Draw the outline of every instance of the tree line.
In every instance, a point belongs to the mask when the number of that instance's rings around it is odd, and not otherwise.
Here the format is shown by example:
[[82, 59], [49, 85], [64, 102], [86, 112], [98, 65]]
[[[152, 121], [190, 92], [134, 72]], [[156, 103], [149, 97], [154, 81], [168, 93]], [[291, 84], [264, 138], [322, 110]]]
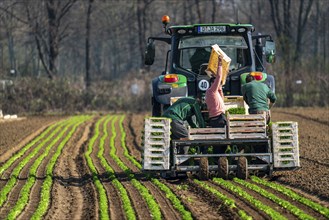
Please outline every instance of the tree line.
[[282, 106], [301, 105], [307, 106], [314, 105], [328, 106], [329, 82], [328, 39], [329, 1], [325, 0], [148, 0], [0, 0], [0, 79], [27, 77], [35, 78], [46, 77], [50, 80], [66, 77], [84, 82], [84, 89], [88, 89], [92, 83], [102, 80], [127, 80], [128, 76], [138, 77], [141, 72], [149, 72], [151, 76], [155, 76], [162, 72], [165, 60], [163, 55], [168, 48], [164, 47], [157, 51], [157, 59], [154, 66], [149, 67], [144, 65], [144, 55], [145, 45], [149, 36], [162, 35], [161, 17], [166, 14], [171, 17], [171, 25], [218, 22], [223, 23], [252, 23], [258, 32], [264, 34], [271, 34], [277, 45], [277, 62], [267, 69], [276, 77], [277, 91]]

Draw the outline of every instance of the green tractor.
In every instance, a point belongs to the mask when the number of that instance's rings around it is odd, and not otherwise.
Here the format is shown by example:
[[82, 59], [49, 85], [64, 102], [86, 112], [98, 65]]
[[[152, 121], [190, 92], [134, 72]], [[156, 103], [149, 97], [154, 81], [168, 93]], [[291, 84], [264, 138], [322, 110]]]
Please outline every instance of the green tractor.
[[[270, 176], [274, 170], [293, 169], [300, 167], [299, 159], [298, 126], [297, 122], [274, 122], [271, 127], [267, 125], [265, 114], [247, 114], [247, 107], [241, 95], [241, 88], [246, 82], [246, 76], [251, 73], [259, 83], [265, 83], [275, 92], [275, 81], [273, 76], [265, 73], [265, 63], [262, 58], [268, 63], [273, 63], [275, 59], [275, 44], [270, 35], [252, 35], [254, 28], [251, 24], [226, 24], [222, 23], [208, 24], [181, 25], [168, 27], [169, 17], [165, 15], [162, 20], [164, 25], [165, 33], [169, 36], [161, 37], [149, 37], [145, 55], [145, 64], [152, 65], [155, 57], [155, 41], [161, 41], [170, 45], [167, 53], [165, 68], [161, 75], [153, 79], [152, 84], [153, 91], [152, 98], [152, 117], [146, 118], [145, 123], [143, 143], [144, 148], [143, 157], [143, 171], [159, 173], [163, 177], [172, 177], [185, 176], [189, 173], [199, 175], [201, 179], [206, 179], [213, 174], [226, 179], [235, 174], [238, 178], [247, 179], [249, 173], [263, 173]], [[217, 44], [231, 59], [229, 69], [223, 89], [225, 97], [224, 101], [227, 115], [227, 125], [223, 128], [188, 128], [189, 135], [187, 139], [171, 140], [171, 119], [161, 117], [163, 111], [179, 98], [189, 96], [204, 100], [205, 93], [211, 83], [206, 71], [212, 46]], [[189, 154], [180, 154], [178, 150], [189, 145]], [[238, 110], [241, 106], [245, 113], [231, 112], [227, 110]], [[202, 111], [206, 122], [207, 110], [204, 104]], [[205, 153], [204, 149], [208, 149]]]
[[210, 85], [210, 78], [205, 72], [208, 62], [211, 50], [213, 45], [217, 44], [231, 59], [229, 71], [223, 90], [226, 97], [241, 95], [241, 87], [245, 82], [245, 78], [247, 74], [252, 73], [256, 79], [265, 83], [274, 91], [275, 89], [275, 81], [273, 76], [265, 73], [265, 64], [262, 58], [265, 56], [267, 62], [272, 64], [275, 60], [275, 44], [270, 35], [252, 35], [255, 29], [251, 24], [228, 24], [224, 23], [204, 24], [182, 25], [168, 27], [169, 20], [169, 16], [163, 16], [162, 20], [164, 27], [164, 32], [169, 36], [159, 37], [149, 37], [147, 47], [145, 53], [145, 65], [152, 65], [155, 58], [155, 42], [160, 41], [164, 42], [170, 46], [167, 52], [165, 68], [162, 74], [152, 80], [152, 116], [161, 116], [162, 112], [168, 107], [173, 99], [186, 96], [197, 97], [202, 100], [206, 91]]

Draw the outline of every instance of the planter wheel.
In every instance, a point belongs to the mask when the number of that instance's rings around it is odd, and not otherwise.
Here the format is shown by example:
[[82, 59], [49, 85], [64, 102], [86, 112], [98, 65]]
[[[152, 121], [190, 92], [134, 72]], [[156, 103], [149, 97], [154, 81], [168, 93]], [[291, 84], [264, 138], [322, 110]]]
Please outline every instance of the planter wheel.
[[237, 170], [237, 177], [241, 179], [247, 179], [248, 177], [248, 162], [246, 157], [239, 157], [238, 161]]
[[208, 158], [206, 157], [201, 157], [199, 163], [200, 163], [199, 167], [200, 165], [199, 178], [201, 180], [208, 180], [209, 176], [209, 169]]
[[218, 175], [219, 177], [224, 179], [228, 179], [229, 168], [228, 165], [228, 161], [226, 157], [220, 157], [218, 161]]

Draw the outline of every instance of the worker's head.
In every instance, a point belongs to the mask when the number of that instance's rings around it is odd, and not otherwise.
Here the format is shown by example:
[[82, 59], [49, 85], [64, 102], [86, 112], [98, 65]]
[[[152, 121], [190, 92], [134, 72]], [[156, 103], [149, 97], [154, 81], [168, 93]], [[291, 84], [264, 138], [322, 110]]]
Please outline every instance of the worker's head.
[[254, 76], [253, 76], [250, 74], [248, 74], [246, 78], [246, 82], [248, 83], [254, 80], [255, 79]]

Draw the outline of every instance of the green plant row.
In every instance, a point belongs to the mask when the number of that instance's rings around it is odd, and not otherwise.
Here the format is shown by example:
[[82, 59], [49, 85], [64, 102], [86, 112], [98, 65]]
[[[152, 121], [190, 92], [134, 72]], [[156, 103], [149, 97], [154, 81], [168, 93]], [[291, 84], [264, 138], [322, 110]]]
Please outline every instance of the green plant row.
[[0, 176], [2, 175], [5, 170], [6, 170], [19, 158], [28, 150], [33, 146], [51, 131], [55, 126], [59, 126], [59, 125], [64, 123], [66, 121], [62, 121], [55, 124], [53, 124], [50, 126], [43, 132], [37, 137], [34, 139], [29, 143], [22, 148], [19, 152], [14, 155], [0, 167]]
[[107, 125], [112, 118], [113, 120], [113, 117], [108, 117], [103, 125], [103, 131], [104, 135], [101, 137], [100, 142], [99, 151], [97, 155], [100, 160], [102, 165], [105, 169], [107, 172], [109, 176], [109, 178], [114, 186], [119, 191], [126, 216], [127, 219], [132, 220], [136, 219], [136, 214], [131, 203], [130, 199], [126, 190], [119, 180], [115, 177], [114, 171], [107, 161], [103, 155], [104, 155], [104, 149], [105, 141], [108, 136]]
[[285, 187], [281, 185], [274, 183], [266, 181], [260, 178], [255, 176], [251, 176], [252, 181], [264, 185], [280, 192], [301, 203], [306, 205], [325, 216], [325, 217], [329, 218], [329, 209], [304, 197]]
[[106, 219], [110, 219], [108, 212], [108, 201], [106, 193], [106, 191], [103, 186], [99, 178], [98, 177], [98, 173], [90, 155], [92, 153], [93, 147], [99, 135], [99, 126], [100, 124], [105, 118], [102, 119], [97, 121], [95, 127], [95, 132], [94, 134], [91, 138], [89, 142], [87, 152], [86, 150], [85, 157], [89, 168], [90, 168], [92, 175], [92, 179], [98, 193], [99, 199], [98, 204], [99, 202], [99, 210], [100, 216], [99, 218], [103, 220]]
[[240, 196], [247, 200], [248, 202], [252, 204], [258, 209], [262, 211], [272, 218], [273, 219], [279, 220], [280, 219], [286, 219], [286, 218], [276, 211], [270, 207], [266, 205], [265, 205], [260, 201], [256, 199], [249, 194], [247, 193], [241, 188], [235, 185], [228, 181], [226, 181], [220, 178], [214, 178], [213, 181], [218, 184], [226, 188]]
[[171, 190], [171, 189], [157, 179], [156, 178], [152, 178], [151, 180], [158, 188], [164, 192], [165, 192], [166, 196], [171, 202], [172, 203], [174, 208], [179, 212], [184, 220], [192, 220], [193, 218], [191, 212], [187, 211], [179, 199]]
[[127, 174], [130, 179], [130, 180], [134, 187], [138, 190], [141, 195], [145, 200], [147, 204], [153, 219], [157, 219], [161, 220], [162, 216], [159, 205], [158, 204], [150, 193], [147, 188], [138, 181], [135, 178], [133, 174], [129, 168], [122, 162], [116, 154], [115, 144], [116, 132], [115, 127], [115, 123], [117, 119], [118, 116], [115, 116], [114, 119], [111, 124], [112, 134], [110, 141], [110, 145], [111, 149], [110, 151], [110, 155], [122, 170]]
[[121, 135], [121, 146], [123, 147], [124, 151], [124, 156], [130, 161], [137, 167], [140, 169], [142, 169], [142, 166], [134, 157], [130, 155], [125, 143], [126, 138], [126, 134], [123, 126], [123, 121], [125, 117], [125, 115], [122, 115], [120, 118], [120, 123], [119, 123]]
[[236, 178], [234, 178], [234, 181], [254, 191], [271, 200], [278, 204], [289, 211], [300, 219], [316, 220], [313, 217], [307, 214], [301, 210], [297, 207], [293, 205], [287, 201], [280, 198], [262, 188], [258, 186], [243, 180]]
[[[181, 202], [178, 198], [171, 190], [171, 189], [157, 179], [155, 178], [151, 178], [151, 181], [161, 190], [166, 194], [166, 196], [171, 202], [176, 210], [181, 214], [182, 218], [186, 220], [193, 219], [192, 214], [188, 211], [185, 208], [181, 203]], [[124, 155], [135, 165], [140, 169], [142, 169], [142, 165], [131, 155], [129, 153], [126, 146], [126, 142], [125, 137], [126, 139], [126, 134], [122, 125], [123, 119], [124, 121], [124, 116], [121, 116], [120, 123], [120, 129], [122, 137], [121, 140], [121, 144], [124, 149], [125, 149], [125, 153]]]
[[9, 212], [7, 219], [16, 219], [21, 213], [24, 209], [26, 205], [28, 202], [31, 189], [34, 184], [36, 180], [37, 170], [41, 163], [44, 159], [49, 153], [51, 149], [58, 141], [68, 129], [72, 124], [68, 124], [54, 140], [49, 144], [47, 146], [42, 154], [35, 161], [31, 167], [29, 172], [29, 176], [26, 183], [21, 190], [20, 195], [15, 205]]
[[[229, 198], [228, 197], [217, 190], [211, 187], [205, 183], [196, 179], [194, 179], [194, 182], [197, 184], [210, 192], [220, 199], [224, 204], [225, 205], [232, 209], [237, 209], [237, 207], [234, 200]], [[238, 210], [238, 213], [241, 218], [242, 219], [247, 220], [251, 220], [252, 218], [252, 217], [246, 214], [245, 211], [241, 210]]]
[[[55, 135], [60, 131], [65, 124], [61, 124], [44, 140], [35, 147], [32, 152], [27, 155], [15, 168], [12, 172], [9, 180], [2, 190], [0, 192], [0, 207], [2, 206], [7, 199], [7, 196], [17, 182], [17, 178], [19, 175], [21, 171], [29, 161], [33, 159], [33, 158], [46, 143]], [[69, 123], [68, 121], [65, 123]]]
[[[72, 128], [69, 132], [59, 144], [54, 154], [51, 158], [46, 168], [46, 177], [42, 185], [41, 193], [40, 197], [41, 197], [37, 208], [32, 217], [30, 218], [33, 220], [38, 219], [42, 219], [42, 218], [48, 210], [50, 202], [51, 191], [53, 183], [53, 173], [54, 167], [58, 159], [61, 154], [63, 149], [76, 130], [78, 126], [87, 120], [88, 120], [92, 117], [90, 116], [76, 116], [74, 121], [75, 123]], [[56, 139], [60, 140], [66, 132], [61, 132], [61, 133]]]

